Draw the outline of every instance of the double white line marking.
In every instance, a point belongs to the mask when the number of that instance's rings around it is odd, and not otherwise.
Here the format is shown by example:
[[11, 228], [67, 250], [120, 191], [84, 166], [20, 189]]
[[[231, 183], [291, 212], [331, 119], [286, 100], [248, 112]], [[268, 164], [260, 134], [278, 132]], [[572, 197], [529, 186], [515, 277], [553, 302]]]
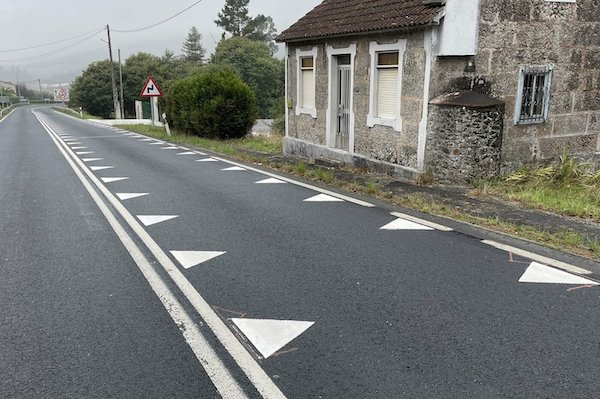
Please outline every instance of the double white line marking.
[[227, 398], [248, 398], [245, 393], [212, 348], [174, 294], [164, 282], [140, 249], [133, 241], [122, 224], [117, 219], [102, 198], [96, 191], [100, 192], [144, 244], [171, 278], [174, 283], [199, 314], [264, 399], [285, 398], [283, 394], [252, 356], [248, 352], [226, 325], [159, 246], [122, 204], [100, 181], [73, 152], [70, 148], [60, 141], [58, 136], [39, 114], [32, 110], [35, 116], [47, 132], [93, 199], [125, 247], [175, 323], [179, 326], [185, 339], [222, 397]]

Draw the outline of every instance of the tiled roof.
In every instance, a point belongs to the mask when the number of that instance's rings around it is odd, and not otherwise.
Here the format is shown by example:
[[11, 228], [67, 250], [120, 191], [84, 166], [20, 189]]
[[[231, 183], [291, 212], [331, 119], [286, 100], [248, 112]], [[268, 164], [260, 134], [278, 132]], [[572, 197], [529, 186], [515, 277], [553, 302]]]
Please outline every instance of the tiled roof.
[[423, 0], [325, 0], [289, 28], [283, 31], [276, 39], [282, 42], [295, 41], [371, 32], [395, 30], [430, 25], [443, 9], [441, 2], [434, 2]]

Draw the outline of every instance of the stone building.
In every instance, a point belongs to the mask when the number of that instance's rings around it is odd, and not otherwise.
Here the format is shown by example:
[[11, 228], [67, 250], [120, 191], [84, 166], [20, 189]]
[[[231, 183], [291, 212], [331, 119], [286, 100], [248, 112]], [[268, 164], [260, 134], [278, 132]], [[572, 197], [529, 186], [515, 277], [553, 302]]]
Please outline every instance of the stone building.
[[502, 169], [511, 170], [524, 163], [557, 158], [564, 151], [583, 159], [592, 159], [600, 149], [600, 2], [593, 0], [325, 0], [279, 36], [278, 40], [286, 43], [286, 83], [287, 111], [285, 152], [312, 158], [332, 159], [410, 178], [429, 171], [442, 180], [463, 181], [497, 175]]

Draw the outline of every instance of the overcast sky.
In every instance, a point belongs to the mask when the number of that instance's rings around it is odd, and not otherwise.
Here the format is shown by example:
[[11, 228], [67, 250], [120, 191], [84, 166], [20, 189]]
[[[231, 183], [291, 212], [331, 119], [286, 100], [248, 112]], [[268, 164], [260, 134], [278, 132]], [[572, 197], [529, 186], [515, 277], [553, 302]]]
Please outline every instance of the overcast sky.
[[[109, 24], [112, 31], [113, 51], [116, 58], [116, 48], [121, 49], [123, 59], [140, 51], [161, 55], [167, 48], [178, 54], [191, 26], [196, 26], [203, 35], [203, 44], [210, 54], [223, 32], [213, 23], [226, 0], [205, 0], [183, 14], [157, 27], [137, 33], [119, 33], [115, 30], [131, 30], [154, 24], [179, 12], [193, 4], [196, 0], [0, 0], [0, 12], [2, 16], [2, 38], [0, 42], [0, 80], [17, 81], [17, 69], [20, 81], [57, 78], [63, 80], [80, 73], [90, 62], [108, 58], [108, 51], [101, 39], [106, 39], [105, 33], [100, 33], [64, 51], [60, 49], [80, 41], [87, 36], [51, 46], [11, 53], [6, 51], [58, 41], [98, 29]], [[317, 5], [322, 0], [250, 0], [250, 15], [262, 14], [273, 17], [278, 33], [285, 29]], [[32, 61], [15, 61], [35, 57]], [[38, 57], [60, 50], [57, 54]]]

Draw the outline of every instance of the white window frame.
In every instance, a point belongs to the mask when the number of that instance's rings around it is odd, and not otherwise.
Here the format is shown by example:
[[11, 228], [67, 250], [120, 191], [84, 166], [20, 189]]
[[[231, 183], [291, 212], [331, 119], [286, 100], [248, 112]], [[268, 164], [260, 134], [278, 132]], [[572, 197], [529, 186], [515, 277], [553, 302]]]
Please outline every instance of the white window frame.
[[[296, 115], [307, 114], [311, 115], [311, 117], [317, 119], [316, 100], [316, 94], [317, 58], [318, 52], [317, 47], [313, 47], [311, 50], [305, 51], [296, 48], [297, 82], [296, 111]], [[312, 84], [314, 89], [313, 107], [309, 108], [303, 107], [303, 96], [302, 89], [303, 91], [302, 70], [302, 58], [308, 58], [313, 57], [313, 80]]]
[[[515, 103], [514, 122], [515, 125], [526, 125], [543, 123], [547, 121], [549, 113], [549, 109], [554, 66], [551, 64], [549, 65], [529, 65], [520, 67], [516, 99]], [[524, 87], [526, 75], [531, 73], [540, 74], [545, 74], [543, 98], [543, 108], [541, 116], [537, 117], [523, 118], [521, 113], [524, 99]]]
[[[399, 39], [396, 43], [388, 44], [379, 44], [375, 41], [371, 42], [369, 47], [371, 62], [370, 66], [371, 70], [370, 77], [369, 112], [367, 119], [367, 127], [373, 127], [376, 125], [391, 126], [395, 131], [402, 132], [401, 104], [402, 88], [403, 66], [404, 54], [406, 50], [407, 43], [407, 39]], [[377, 117], [377, 103], [378, 71], [377, 63], [378, 59], [377, 55], [380, 53], [393, 52], [398, 52], [398, 77], [396, 91], [397, 100], [396, 101], [397, 106], [395, 118], [391, 119]]]

